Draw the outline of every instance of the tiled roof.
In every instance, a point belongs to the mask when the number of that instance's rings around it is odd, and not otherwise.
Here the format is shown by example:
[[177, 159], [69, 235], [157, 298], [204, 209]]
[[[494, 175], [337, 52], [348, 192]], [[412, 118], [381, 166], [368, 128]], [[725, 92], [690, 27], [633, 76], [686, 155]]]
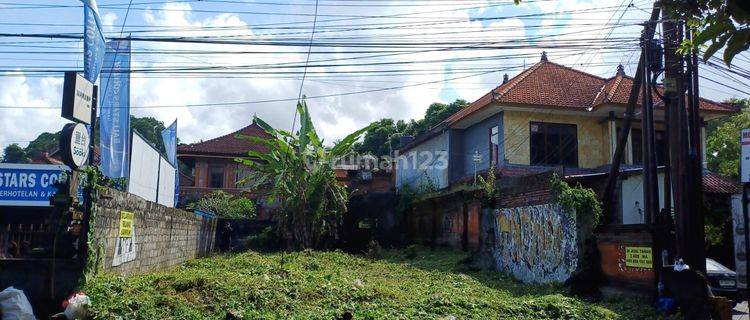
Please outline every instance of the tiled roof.
[[716, 173], [709, 172], [703, 175], [703, 190], [705, 193], [726, 194], [738, 194], [742, 192], [740, 186], [734, 182]]
[[[447, 123], [452, 124], [491, 104], [493, 97], [497, 102], [520, 106], [557, 108], [571, 110], [588, 111], [592, 108], [603, 104], [626, 105], [633, 82], [633, 78], [619, 74], [614, 77], [607, 79], [545, 60], [538, 63], [525, 70], [507, 82], [497, 87], [447, 119]], [[701, 99], [700, 109], [707, 111], [731, 113], [736, 111], [733, 107], [705, 99]]]
[[[606, 80], [605, 86], [602, 89], [597, 96], [592, 105], [594, 107], [609, 103], [626, 105], [633, 85], [633, 78], [628, 76], [621, 76], [619, 75]], [[734, 107], [724, 104], [701, 98], [700, 101], [700, 108], [705, 111], [724, 112], [730, 113], [737, 111]], [[652, 98], [657, 107], [661, 107], [659, 98], [654, 94]], [[640, 107], [641, 103], [641, 95], [639, 94], [638, 102], [637, 106]], [[657, 89], [661, 94], [662, 88], [660, 85]]]
[[272, 137], [256, 124], [254, 123], [250, 125], [232, 133], [202, 142], [191, 144], [178, 146], [177, 150], [178, 155], [191, 154], [219, 155], [232, 156], [239, 156], [246, 155], [247, 151], [254, 150], [264, 152], [265, 148], [259, 144], [243, 139], [236, 138], [237, 135], [242, 135], [268, 138]]

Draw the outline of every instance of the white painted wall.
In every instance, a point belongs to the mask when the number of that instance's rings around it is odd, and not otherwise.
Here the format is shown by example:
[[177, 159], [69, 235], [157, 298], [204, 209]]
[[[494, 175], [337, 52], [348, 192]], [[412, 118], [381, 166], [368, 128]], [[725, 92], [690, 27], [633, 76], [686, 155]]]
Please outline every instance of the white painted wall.
[[[625, 224], [641, 224], [645, 222], [643, 194], [643, 177], [642, 173], [628, 175], [627, 178], [622, 180], [621, 191], [621, 201], [622, 223]], [[659, 203], [660, 209], [664, 208], [664, 194], [663, 190], [664, 180], [664, 173], [658, 173], [659, 197]]]

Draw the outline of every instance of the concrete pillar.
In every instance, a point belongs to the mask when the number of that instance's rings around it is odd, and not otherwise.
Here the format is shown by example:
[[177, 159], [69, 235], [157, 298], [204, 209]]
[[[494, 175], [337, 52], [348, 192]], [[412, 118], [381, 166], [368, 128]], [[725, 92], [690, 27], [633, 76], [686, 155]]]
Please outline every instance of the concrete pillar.
[[633, 164], [632, 151], [632, 129], [631, 127], [631, 132], [628, 133], [628, 137], [625, 150], [625, 155], [624, 159], [626, 164]]

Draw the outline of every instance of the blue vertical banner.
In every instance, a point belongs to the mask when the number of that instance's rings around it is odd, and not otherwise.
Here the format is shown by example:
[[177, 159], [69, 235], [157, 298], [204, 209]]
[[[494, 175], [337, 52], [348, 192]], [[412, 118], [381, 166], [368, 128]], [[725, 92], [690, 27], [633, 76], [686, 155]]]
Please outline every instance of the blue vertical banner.
[[130, 40], [115, 40], [107, 43], [101, 82], [101, 96], [99, 100], [100, 122], [100, 135], [101, 169], [104, 175], [111, 178], [126, 178], [129, 172], [130, 130], [129, 98], [130, 94]]
[[102, 68], [105, 52], [105, 38], [102, 31], [102, 26], [97, 5], [95, 0], [80, 0], [84, 5], [84, 77], [91, 82], [95, 83]]
[[176, 207], [179, 199], [179, 167], [177, 161], [176, 155], [177, 147], [177, 118], [169, 127], [168, 127], [161, 132], [162, 137], [165, 148], [167, 159], [175, 168], [175, 195], [174, 203]]

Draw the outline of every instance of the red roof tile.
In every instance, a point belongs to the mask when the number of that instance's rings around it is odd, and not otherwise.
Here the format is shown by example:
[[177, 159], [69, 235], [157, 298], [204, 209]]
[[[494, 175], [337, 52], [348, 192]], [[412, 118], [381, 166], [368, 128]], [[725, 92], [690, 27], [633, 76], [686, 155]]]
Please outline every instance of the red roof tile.
[[[633, 85], [633, 77], [619, 76], [608, 79], [603, 91], [597, 97], [592, 105], [597, 106], [607, 103], [626, 105]], [[737, 111], [734, 107], [724, 104], [701, 98], [700, 101], [700, 108], [705, 111], [724, 112], [730, 113]], [[660, 102], [658, 96], [653, 95], [653, 100], [655, 103]], [[637, 106], [640, 107], [641, 98], [639, 93], [639, 97]], [[662, 88], [660, 85], [657, 89], [661, 94]]]
[[[633, 78], [621, 75], [606, 79], [578, 70], [544, 60], [542, 60], [508, 81], [489, 92], [465, 108], [446, 119], [447, 123], [452, 124], [489, 105], [494, 98], [497, 102], [530, 107], [549, 107], [583, 111], [589, 111], [593, 107], [609, 103], [625, 107], [633, 84]], [[705, 111], [724, 112], [730, 113], [736, 111], [733, 107], [701, 98], [700, 108]]]
[[272, 137], [256, 124], [254, 123], [250, 125], [232, 133], [209, 140], [192, 144], [178, 146], [178, 155], [191, 154], [221, 155], [234, 156], [239, 156], [246, 155], [247, 151], [254, 150], [264, 152], [265, 148], [261, 145], [244, 139], [239, 139], [235, 136], [242, 135], [268, 138]]
[[740, 186], [734, 182], [729, 179], [715, 173], [709, 172], [703, 175], [703, 190], [705, 193], [726, 194], [738, 194], [742, 192]]

